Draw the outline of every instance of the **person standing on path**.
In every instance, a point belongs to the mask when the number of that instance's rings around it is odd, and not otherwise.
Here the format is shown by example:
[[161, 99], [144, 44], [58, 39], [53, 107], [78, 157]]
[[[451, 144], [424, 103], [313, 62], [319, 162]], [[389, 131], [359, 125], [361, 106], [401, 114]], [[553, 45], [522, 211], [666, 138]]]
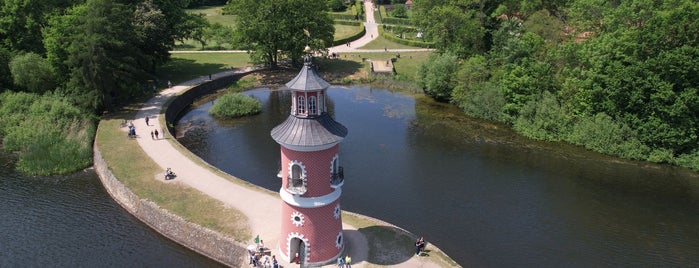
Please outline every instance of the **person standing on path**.
[[352, 260], [350, 256], [348, 255], [346, 255], [345, 260], [345, 264], [346, 266], [344, 267], [348, 268], [351, 268], [351, 264]]
[[157, 129], [154, 131], [155, 138], [158, 139], [160, 138], [158, 137], [159, 135], [159, 133]]
[[150, 133], [152, 140], [154, 139], [154, 133], [152, 130]]
[[344, 266], [344, 260], [342, 256], [339, 256], [337, 260], [338, 268], [343, 268]]
[[146, 125], [149, 126], [149, 118], [147, 115], [145, 118]]

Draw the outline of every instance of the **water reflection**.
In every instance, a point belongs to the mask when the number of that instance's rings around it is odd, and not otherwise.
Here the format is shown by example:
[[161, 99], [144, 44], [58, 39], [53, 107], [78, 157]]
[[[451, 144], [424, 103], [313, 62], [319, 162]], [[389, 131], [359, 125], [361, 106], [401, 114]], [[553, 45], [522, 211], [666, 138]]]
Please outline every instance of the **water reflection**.
[[[349, 134], [340, 146], [340, 155], [346, 178], [342, 200], [344, 209], [383, 219], [417, 233], [437, 244], [458, 262], [467, 266], [624, 266], [630, 265], [699, 266], [699, 178], [696, 173], [677, 168], [614, 159], [582, 150], [575, 146], [537, 142], [523, 139], [504, 127], [467, 118], [452, 106], [433, 102], [428, 99], [364, 87], [330, 88], [328, 92], [335, 118], [349, 129]], [[285, 91], [259, 89], [245, 92], [263, 101], [263, 114], [243, 119], [227, 121], [212, 119], [207, 114], [211, 102], [202, 103], [180, 120], [177, 133], [185, 133], [179, 140], [206, 161], [229, 173], [271, 190], [277, 191], [282, 183], [275, 176], [278, 169], [279, 148], [268, 132], [288, 116], [290, 99]]]

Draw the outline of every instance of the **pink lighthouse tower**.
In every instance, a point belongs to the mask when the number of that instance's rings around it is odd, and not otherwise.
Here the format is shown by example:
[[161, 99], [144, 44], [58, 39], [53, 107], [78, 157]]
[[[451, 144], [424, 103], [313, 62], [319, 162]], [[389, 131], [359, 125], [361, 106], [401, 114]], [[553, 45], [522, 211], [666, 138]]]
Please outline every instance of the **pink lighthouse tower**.
[[[339, 163], [339, 144], [348, 133], [346, 127], [336, 121], [327, 113], [326, 100], [326, 89], [331, 85], [320, 78], [312, 64], [312, 57], [308, 53], [304, 59], [304, 66], [295, 78], [285, 85], [291, 90], [292, 100], [290, 114], [286, 120], [271, 131], [272, 138], [281, 145], [281, 170], [278, 176], [283, 180], [279, 193], [282, 199], [281, 212], [281, 233], [279, 245], [282, 258], [293, 263], [297, 260], [307, 266], [315, 266], [329, 263], [337, 259], [343, 252], [345, 243], [342, 230], [340, 199], [344, 178], [342, 168]], [[307, 54], [311, 48], [306, 47]]]

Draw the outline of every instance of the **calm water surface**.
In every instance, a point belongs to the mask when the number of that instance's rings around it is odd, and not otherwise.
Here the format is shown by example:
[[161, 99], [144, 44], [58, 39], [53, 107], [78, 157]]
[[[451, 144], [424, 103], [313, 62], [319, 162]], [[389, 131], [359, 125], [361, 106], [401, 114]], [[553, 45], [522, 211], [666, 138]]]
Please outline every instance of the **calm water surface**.
[[221, 265], [183, 247], [160, 235], [134, 218], [113, 201], [104, 189], [94, 171], [90, 170], [60, 177], [29, 177], [20, 175], [14, 171], [15, 156], [0, 151], [0, 267], [217, 267]]
[[[520, 138], [502, 126], [475, 121], [464, 116], [454, 107], [389, 91], [364, 87], [328, 89], [330, 113], [349, 129], [349, 134], [340, 146], [340, 160], [346, 174], [342, 199], [343, 209], [382, 219], [424, 236], [464, 266], [504, 267], [541, 266], [567, 267], [666, 266], [699, 267], [699, 175], [687, 170], [659, 165], [617, 160], [566, 145], [536, 142]], [[182, 118], [177, 126], [179, 140], [206, 161], [231, 174], [276, 192], [282, 184], [276, 176], [279, 163], [279, 145], [270, 138], [269, 131], [288, 116], [290, 101], [288, 92], [263, 89], [245, 92], [261, 100], [265, 108], [262, 114], [240, 120], [222, 121], [207, 116], [212, 100], [202, 101]]]

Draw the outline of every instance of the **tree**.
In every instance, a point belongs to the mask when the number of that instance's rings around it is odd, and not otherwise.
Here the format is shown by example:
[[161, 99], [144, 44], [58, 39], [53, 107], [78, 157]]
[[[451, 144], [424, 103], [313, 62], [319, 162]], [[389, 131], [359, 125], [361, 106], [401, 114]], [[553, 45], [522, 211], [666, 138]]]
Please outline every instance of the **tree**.
[[323, 50], [332, 43], [334, 31], [332, 20], [327, 13], [326, 0], [241, 0], [239, 1], [230, 1], [228, 6], [232, 13], [237, 16], [236, 31], [241, 43], [251, 50], [254, 58], [261, 62], [265, 62], [272, 68], [276, 68], [281, 57], [288, 56], [294, 62], [298, 62], [301, 58], [304, 48], [307, 43], [307, 38], [304, 34], [304, 29], [310, 33], [310, 45], [317, 50]]
[[412, 9], [413, 14], [411, 18], [416, 25], [428, 36], [432, 38], [435, 43], [436, 48], [445, 51], [453, 51], [460, 58], [466, 58], [474, 54], [485, 51], [487, 47], [486, 32], [483, 22], [485, 16], [480, 9], [466, 5], [456, 5], [444, 0], [437, 1], [425, 0], [419, 1], [415, 0]]
[[56, 69], [66, 73], [59, 74], [69, 77], [63, 91], [67, 95], [82, 108], [94, 111], [99, 111], [103, 109], [112, 110], [115, 104], [128, 99], [142, 92], [144, 82], [152, 77], [147, 71], [151, 66], [143, 62], [149, 57], [139, 49], [139, 43], [132, 23], [133, 11], [129, 6], [115, 3], [109, 0], [89, 0], [85, 4], [74, 7], [63, 16], [54, 20], [47, 31], [47, 47], [50, 61]]
[[9, 67], [9, 63], [11, 62], [12, 56], [11, 52], [7, 49], [1, 46], [0, 47], [0, 93], [7, 89], [11, 89], [13, 86], [13, 79]]
[[164, 13], [150, 0], [136, 4], [133, 14], [132, 24], [135, 35], [135, 42], [144, 55], [139, 61], [144, 64], [143, 68], [147, 70], [151, 73], [154, 73], [157, 66], [165, 62], [169, 57], [169, 51], [173, 46], [173, 38], [168, 30], [167, 20]]
[[433, 98], [439, 101], [450, 101], [451, 97], [452, 91], [456, 85], [455, 74], [458, 68], [458, 58], [454, 53], [435, 54], [430, 55], [427, 61], [419, 66], [418, 81], [423, 88], [425, 92]]
[[408, 16], [406, 9], [404, 4], [395, 4], [393, 10], [391, 10], [390, 15], [394, 17], [401, 18], [407, 18]]
[[56, 86], [56, 82], [55, 75], [48, 61], [37, 54], [33, 53], [26, 53], [26, 54], [15, 56], [10, 65], [11, 72], [15, 85], [28, 91], [34, 93], [41, 93], [53, 90]]
[[327, 0], [327, 5], [330, 10], [334, 12], [339, 12], [343, 11], [347, 9], [347, 6], [341, 1], [343, 0]]

